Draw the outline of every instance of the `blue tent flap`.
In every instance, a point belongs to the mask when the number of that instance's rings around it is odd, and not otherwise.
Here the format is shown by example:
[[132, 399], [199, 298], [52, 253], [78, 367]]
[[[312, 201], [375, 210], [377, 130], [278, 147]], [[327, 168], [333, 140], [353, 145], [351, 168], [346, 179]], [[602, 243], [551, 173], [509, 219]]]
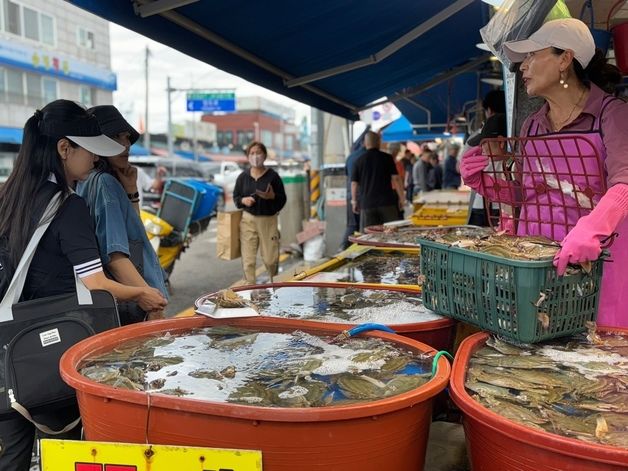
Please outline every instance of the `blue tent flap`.
[[[242, 78], [325, 111], [356, 120], [358, 109], [384, 96], [389, 96], [405, 88], [418, 86], [431, 80], [438, 74], [467, 63], [485, 53], [474, 47], [480, 41], [479, 28], [488, 21], [488, 6], [481, 1], [465, 2], [458, 0], [390, 0], [386, 2], [379, 0], [321, 0], [315, 3], [284, 0], [265, 2], [242, 0], [223, 2], [198, 1], [143, 18], [134, 12], [134, 2], [127, 0], [69, 0], [73, 4]], [[426, 32], [375, 64], [318, 79], [307, 84], [290, 87], [285, 83], [290, 80], [370, 58], [378, 54], [386, 56], [383, 50], [436, 15], [446, 17]], [[447, 17], [442, 11], [454, 6], [459, 10]]]
[[23, 130], [19, 128], [0, 127], [0, 143], [4, 143], [21, 145], [23, 133]]

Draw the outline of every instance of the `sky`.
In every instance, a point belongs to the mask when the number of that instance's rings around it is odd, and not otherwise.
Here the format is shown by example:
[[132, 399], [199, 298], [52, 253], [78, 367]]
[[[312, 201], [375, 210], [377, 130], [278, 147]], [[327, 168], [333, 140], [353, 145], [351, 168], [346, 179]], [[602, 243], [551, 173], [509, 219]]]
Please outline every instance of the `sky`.
[[[148, 126], [151, 133], [165, 133], [167, 126], [167, 77], [171, 76], [171, 87], [176, 88], [236, 88], [236, 96], [261, 96], [295, 109], [297, 125], [305, 115], [309, 118], [310, 110], [308, 106], [256, 85], [197, 60], [173, 49], [113, 23], [110, 23], [110, 36], [112, 69], [117, 74], [118, 88], [113, 95], [114, 103], [127, 118], [133, 126], [138, 127], [145, 108], [145, 70], [144, 66], [145, 50], [147, 44], [151, 52], [149, 67], [149, 121]], [[173, 92], [172, 97], [172, 114], [174, 123], [181, 123], [192, 118], [192, 113], [187, 112], [185, 92]], [[200, 119], [199, 112], [196, 119]]]

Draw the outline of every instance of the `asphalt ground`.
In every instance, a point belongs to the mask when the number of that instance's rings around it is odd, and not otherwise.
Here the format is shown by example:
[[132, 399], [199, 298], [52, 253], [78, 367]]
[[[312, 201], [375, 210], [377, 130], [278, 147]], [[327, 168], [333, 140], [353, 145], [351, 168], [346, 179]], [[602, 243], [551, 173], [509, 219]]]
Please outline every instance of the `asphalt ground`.
[[227, 261], [219, 259], [216, 255], [216, 218], [210, 222], [207, 230], [192, 239], [189, 246], [175, 263], [170, 279], [170, 299], [165, 314], [170, 317], [192, 306], [195, 300], [202, 295], [226, 288], [239, 281], [243, 275], [241, 259]]

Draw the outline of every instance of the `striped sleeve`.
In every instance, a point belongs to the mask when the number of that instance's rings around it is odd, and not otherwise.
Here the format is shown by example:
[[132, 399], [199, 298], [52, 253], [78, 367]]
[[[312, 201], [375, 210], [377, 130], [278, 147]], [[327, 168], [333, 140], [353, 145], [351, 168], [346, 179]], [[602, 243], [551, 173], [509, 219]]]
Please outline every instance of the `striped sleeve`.
[[97, 258], [88, 262], [82, 263], [73, 267], [75, 273], [79, 278], [83, 278], [99, 272], [103, 271], [101, 259]]

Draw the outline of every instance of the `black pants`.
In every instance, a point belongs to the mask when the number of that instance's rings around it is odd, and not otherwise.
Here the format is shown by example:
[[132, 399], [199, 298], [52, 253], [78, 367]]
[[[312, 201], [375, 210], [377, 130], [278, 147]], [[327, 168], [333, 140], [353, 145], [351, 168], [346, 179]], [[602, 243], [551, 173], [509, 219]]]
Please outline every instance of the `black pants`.
[[[20, 415], [16, 413], [5, 419], [0, 419], [0, 439], [2, 448], [0, 452], [0, 471], [29, 471], [36, 430], [35, 426]], [[33, 417], [37, 422], [45, 424], [53, 429], [59, 429], [64, 427], [79, 416], [78, 406], [74, 405], [63, 407], [48, 413], [36, 415]], [[51, 436], [37, 431], [38, 436], [42, 438], [71, 439], [79, 440], [81, 436], [81, 428], [80, 423], [72, 430], [63, 434]]]
[[379, 225], [399, 219], [399, 209], [397, 205], [393, 205], [391, 206], [380, 207], [365, 209], [363, 209], [360, 214], [360, 231], [363, 232], [365, 227], [373, 225]]
[[348, 199], [347, 201], [347, 217], [346, 215], [347, 223], [346, 230], [342, 240], [341, 250], [347, 249], [351, 244], [347, 238], [360, 230], [360, 215], [353, 213], [351, 203]]

